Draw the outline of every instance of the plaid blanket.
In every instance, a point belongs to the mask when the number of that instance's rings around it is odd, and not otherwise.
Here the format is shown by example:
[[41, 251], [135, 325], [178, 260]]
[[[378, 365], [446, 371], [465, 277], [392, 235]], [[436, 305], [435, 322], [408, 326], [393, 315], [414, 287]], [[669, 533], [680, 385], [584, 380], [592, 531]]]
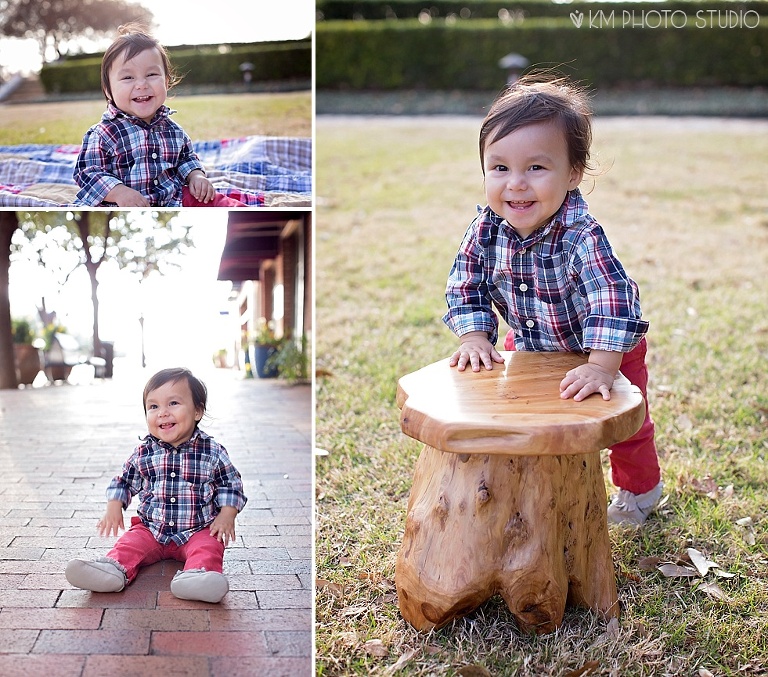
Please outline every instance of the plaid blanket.
[[[243, 138], [197, 142], [195, 149], [206, 169], [207, 175], [219, 193], [238, 200], [250, 206], [311, 206], [311, 138], [296, 138], [252, 136]], [[51, 145], [30, 144], [13, 146], [0, 146], [0, 207], [41, 207], [68, 206], [72, 204], [78, 189], [72, 178], [75, 162], [80, 150], [80, 145]]]

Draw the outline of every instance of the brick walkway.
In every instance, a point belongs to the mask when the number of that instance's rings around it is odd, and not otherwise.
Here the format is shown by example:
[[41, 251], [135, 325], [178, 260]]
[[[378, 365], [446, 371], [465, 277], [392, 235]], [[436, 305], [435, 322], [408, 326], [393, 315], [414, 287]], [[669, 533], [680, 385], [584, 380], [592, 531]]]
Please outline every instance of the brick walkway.
[[[311, 676], [311, 394], [307, 386], [289, 386], [275, 380], [240, 380], [229, 370], [198, 374], [208, 384], [210, 419], [201, 426], [225, 445], [243, 477], [248, 503], [237, 519], [237, 543], [226, 549], [224, 567], [231, 589], [219, 605], [179, 600], [171, 595], [168, 584], [181, 563], [166, 561], [143, 569], [134, 583], [119, 594], [98, 594], [71, 588], [62, 571], [71, 557], [104, 555], [115, 539], [99, 538], [94, 527], [105, 506], [104, 490], [145, 429], [141, 401], [142, 386], [149, 375], [141, 372], [95, 384], [0, 392], [0, 676], [69, 677], [172, 675], [191, 677], [254, 675]], [[135, 510], [133, 504], [126, 513], [126, 524]]]

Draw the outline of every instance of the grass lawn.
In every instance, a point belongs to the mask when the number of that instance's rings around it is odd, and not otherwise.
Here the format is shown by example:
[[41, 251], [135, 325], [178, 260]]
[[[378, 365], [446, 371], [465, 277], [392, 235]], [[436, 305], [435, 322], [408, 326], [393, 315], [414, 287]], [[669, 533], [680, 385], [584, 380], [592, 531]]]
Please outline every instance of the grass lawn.
[[[498, 597], [467, 617], [431, 634], [417, 634], [398, 614], [393, 570], [403, 530], [412, 472], [421, 445], [401, 434], [395, 398], [397, 378], [451, 353], [458, 342], [442, 324], [444, 284], [459, 241], [483, 197], [477, 142], [479, 118], [324, 118], [317, 119], [317, 445], [330, 453], [316, 459], [317, 675], [650, 675], [758, 675], [768, 666], [768, 491], [768, 293], [768, 194], [765, 189], [768, 122], [714, 119], [606, 118], [596, 120], [594, 150], [600, 173], [583, 186], [593, 214], [602, 222], [622, 262], [640, 286], [645, 317], [649, 320], [649, 394], [668, 501], [642, 531], [612, 527], [610, 532], [622, 613], [619, 627], [609, 626], [589, 611], [569, 608], [560, 631], [537, 638], [521, 633]], [[699, 585], [702, 579], [666, 578], [656, 569], [642, 566], [647, 556], [676, 562], [690, 548], [696, 548], [736, 577], [704, 579], [719, 586], [721, 597]]]
[[[312, 94], [308, 92], [205, 95], [171, 97], [166, 104], [178, 111], [173, 117], [185, 130], [193, 141], [224, 139], [251, 135], [309, 137], [312, 132]], [[80, 144], [87, 129], [99, 120], [105, 108], [104, 98], [79, 101], [7, 105], [1, 107], [0, 126], [0, 145], [11, 145], [31, 143], [50, 144]]]

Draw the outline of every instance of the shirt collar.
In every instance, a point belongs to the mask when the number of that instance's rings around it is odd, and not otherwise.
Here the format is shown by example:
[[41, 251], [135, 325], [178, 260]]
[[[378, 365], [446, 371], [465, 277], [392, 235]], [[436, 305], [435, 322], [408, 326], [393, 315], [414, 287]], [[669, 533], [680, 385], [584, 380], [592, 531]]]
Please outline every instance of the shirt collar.
[[175, 109], [171, 109], [164, 104], [158, 109], [148, 125], [141, 119], [126, 113], [110, 102], [107, 103], [107, 108], [102, 117], [103, 121], [107, 122], [123, 118], [134, 122], [140, 124], [151, 126], [177, 112]]
[[507, 229], [510, 233], [512, 238], [520, 242], [522, 246], [530, 246], [544, 237], [557, 225], [563, 228], [568, 228], [588, 212], [588, 206], [579, 189], [576, 188], [568, 192], [559, 210], [547, 224], [539, 228], [523, 240], [505, 220], [488, 207], [482, 210], [480, 217], [481, 221], [480, 225], [481, 231], [488, 231], [493, 227], [499, 227]]
[[175, 447], [161, 440], [155, 436], [149, 433], [142, 438], [146, 442], [153, 442], [165, 448], [172, 449], [174, 448], [179, 449], [192, 444], [199, 439], [200, 440], [209, 439], [208, 435], [198, 428], [195, 428], [190, 439], [183, 443], [179, 447]]

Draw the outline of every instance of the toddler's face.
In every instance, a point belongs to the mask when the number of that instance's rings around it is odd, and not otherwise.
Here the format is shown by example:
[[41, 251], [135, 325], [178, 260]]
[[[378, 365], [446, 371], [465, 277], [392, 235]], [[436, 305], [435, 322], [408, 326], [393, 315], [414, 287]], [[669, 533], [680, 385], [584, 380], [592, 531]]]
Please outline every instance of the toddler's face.
[[167, 76], [164, 70], [161, 54], [156, 48], [141, 51], [131, 59], [125, 60], [125, 52], [116, 57], [109, 71], [109, 80], [114, 104], [125, 113], [135, 116], [149, 123], [157, 110], [165, 102], [167, 95]]
[[203, 411], [195, 407], [191, 391], [185, 377], [176, 382], [169, 382], [148, 393], [145, 404], [147, 423], [150, 434], [171, 445], [177, 447], [190, 439], [194, 431], [196, 424], [202, 417]]
[[561, 206], [568, 191], [578, 186], [584, 174], [570, 165], [565, 135], [559, 124], [547, 122], [526, 125], [503, 137], [495, 140], [486, 146], [484, 159], [486, 198], [491, 209], [504, 218], [524, 238], [548, 222]]

